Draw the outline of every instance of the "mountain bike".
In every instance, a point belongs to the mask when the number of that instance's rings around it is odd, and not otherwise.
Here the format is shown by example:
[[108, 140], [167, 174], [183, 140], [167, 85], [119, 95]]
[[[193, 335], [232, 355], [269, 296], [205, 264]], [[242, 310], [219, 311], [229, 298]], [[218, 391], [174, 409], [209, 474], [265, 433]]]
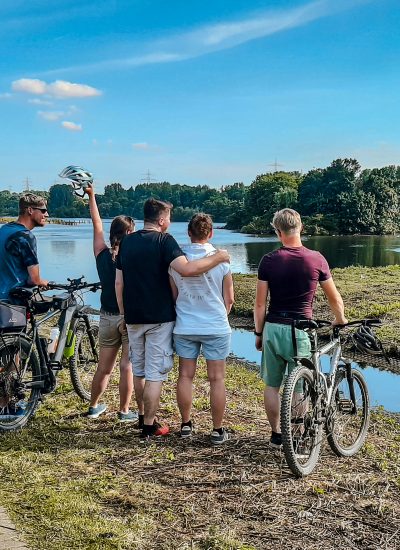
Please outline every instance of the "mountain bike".
[[[98, 325], [91, 320], [89, 307], [84, 304], [83, 291], [97, 291], [100, 287], [100, 283], [86, 283], [82, 277], [77, 279], [68, 279], [68, 284], [49, 283], [48, 290], [62, 290], [66, 292], [50, 296], [44, 295], [38, 287], [18, 287], [11, 292], [12, 301], [21, 305], [0, 302], [0, 431], [11, 431], [23, 427], [34, 413], [43, 396], [55, 390], [57, 373], [64, 368], [69, 368], [71, 380], [75, 391], [83, 400], [89, 400], [91, 382], [98, 363]], [[53, 343], [53, 348], [50, 353], [48, 339], [40, 334], [40, 328], [58, 315], [58, 341]]]
[[[305, 476], [311, 473], [315, 467], [319, 457], [324, 427], [326, 432], [328, 443], [335, 454], [342, 457], [348, 457], [357, 453], [364, 443], [367, 434], [369, 422], [369, 396], [366, 382], [360, 371], [353, 368], [351, 361], [342, 357], [342, 342], [341, 329], [353, 326], [370, 326], [380, 324], [380, 319], [364, 319], [333, 327], [329, 321], [317, 320], [304, 320], [294, 321], [294, 327], [308, 332], [311, 342], [311, 359], [295, 357], [296, 367], [289, 375], [284, 386], [281, 404], [281, 425], [283, 450], [288, 466], [297, 477]], [[329, 326], [332, 331], [330, 342], [322, 345], [318, 343], [318, 329]], [[327, 373], [322, 372], [321, 356], [330, 354], [330, 367]]]

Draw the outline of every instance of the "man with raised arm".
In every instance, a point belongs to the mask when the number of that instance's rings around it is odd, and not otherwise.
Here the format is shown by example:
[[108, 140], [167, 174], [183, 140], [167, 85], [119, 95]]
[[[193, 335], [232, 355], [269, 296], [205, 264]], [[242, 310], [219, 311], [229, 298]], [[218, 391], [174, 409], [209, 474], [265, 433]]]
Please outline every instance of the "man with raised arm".
[[36, 239], [32, 232], [33, 228], [45, 226], [48, 215], [46, 202], [43, 197], [30, 193], [24, 193], [19, 200], [19, 215], [17, 220], [3, 225], [0, 229], [0, 299], [8, 299], [10, 290], [15, 287], [29, 285], [47, 286], [48, 282], [40, 276]]
[[169, 434], [169, 426], [162, 426], [155, 421], [156, 414], [158, 410], [162, 385], [173, 365], [172, 333], [176, 316], [168, 271], [170, 266], [182, 276], [195, 276], [204, 273], [222, 262], [229, 262], [229, 254], [224, 250], [219, 250], [213, 255], [189, 262], [173, 237], [166, 232], [170, 224], [170, 216], [172, 204], [151, 198], [144, 203], [144, 228], [123, 238], [117, 258], [116, 285], [116, 293], [120, 312], [124, 315], [128, 330], [130, 349], [136, 388], [142, 383], [144, 408], [144, 417], [139, 417], [139, 425], [142, 429], [141, 436], [143, 440]]
[[[279, 448], [282, 442], [280, 426], [280, 399], [279, 392], [287, 366], [291, 371], [295, 366], [293, 359], [295, 353], [293, 340], [292, 325], [294, 320], [312, 318], [312, 306], [318, 283], [325, 294], [334, 317], [333, 324], [345, 324], [347, 320], [344, 315], [343, 301], [333, 281], [327, 261], [319, 252], [310, 250], [303, 246], [301, 239], [302, 224], [299, 212], [286, 208], [275, 213], [272, 224], [278, 237], [282, 244], [280, 248], [264, 256], [259, 265], [254, 313], [256, 348], [262, 352], [260, 375], [265, 384], [264, 395], [265, 410], [272, 430], [270, 446]], [[297, 356], [310, 357], [310, 340], [304, 331], [294, 329], [297, 348]], [[270, 301], [266, 315], [266, 306], [268, 296]]]

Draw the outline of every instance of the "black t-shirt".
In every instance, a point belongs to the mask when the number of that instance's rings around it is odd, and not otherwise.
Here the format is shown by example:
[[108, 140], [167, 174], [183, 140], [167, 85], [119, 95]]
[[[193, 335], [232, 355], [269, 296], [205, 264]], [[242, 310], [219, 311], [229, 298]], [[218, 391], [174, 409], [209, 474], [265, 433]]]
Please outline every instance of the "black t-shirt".
[[125, 236], [120, 246], [116, 264], [117, 268], [122, 270], [124, 283], [123, 298], [126, 324], [149, 324], [175, 321], [176, 315], [169, 280], [168, 270], [170, 263], [178, 257], [184, 255], [176, 241], [170, 234], [149, 230], [141, 230]]
[[112, 254], [107, 247], [96, 256], [96, 264], [97, 270], [102, 287], [100, 300], [102, 309], [111, 313], [119, 313], [119, 309], [115, 292], [115, 281], [116, 265], [112, 258]]

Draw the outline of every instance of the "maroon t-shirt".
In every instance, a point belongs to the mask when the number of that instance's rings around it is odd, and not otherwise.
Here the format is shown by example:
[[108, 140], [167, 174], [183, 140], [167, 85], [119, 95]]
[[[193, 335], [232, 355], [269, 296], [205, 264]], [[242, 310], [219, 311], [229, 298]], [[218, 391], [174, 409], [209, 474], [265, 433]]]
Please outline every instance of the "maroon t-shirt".
[[312, 319], [312, 306], [318, 283], [328, 280], [331, 276], [330, 270], [327, 261], [319, 252], [308, 249], [304, 246], [293, 248], [282, 247], [264, 256], [259, 264], [258, 273], [258, 280], [269, 282], [270, 301], [266, 320], [272, 322], [284, 322], [284, 318], [293, 319]]

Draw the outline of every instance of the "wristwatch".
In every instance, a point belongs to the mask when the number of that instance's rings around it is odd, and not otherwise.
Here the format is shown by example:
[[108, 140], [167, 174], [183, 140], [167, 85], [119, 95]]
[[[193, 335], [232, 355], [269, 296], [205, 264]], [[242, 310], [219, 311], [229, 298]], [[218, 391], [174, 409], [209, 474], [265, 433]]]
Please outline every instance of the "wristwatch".
[[262, 337], [262, 334], [264, 333], [260, 332], [254, 331], [254, 335], [259, 336], [257, 337]]

